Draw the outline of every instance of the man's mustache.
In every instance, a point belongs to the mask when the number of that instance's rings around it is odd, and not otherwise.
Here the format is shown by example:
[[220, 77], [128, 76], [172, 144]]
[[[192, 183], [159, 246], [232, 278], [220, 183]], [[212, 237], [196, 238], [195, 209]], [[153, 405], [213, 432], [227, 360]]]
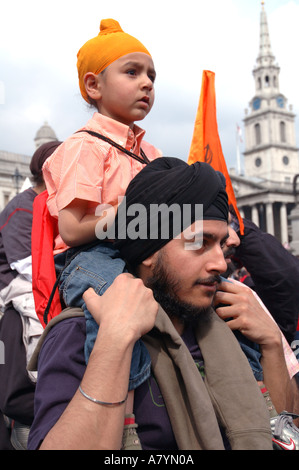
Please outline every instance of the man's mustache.
[[220, 275], [214, 275], [207, 278], [200, 278], [196, 280], [194, 284], [197, 285], [197, 284], [206, 285], [211, 285], [216, 283], [219, 284], [221, 283], [221, 279]]

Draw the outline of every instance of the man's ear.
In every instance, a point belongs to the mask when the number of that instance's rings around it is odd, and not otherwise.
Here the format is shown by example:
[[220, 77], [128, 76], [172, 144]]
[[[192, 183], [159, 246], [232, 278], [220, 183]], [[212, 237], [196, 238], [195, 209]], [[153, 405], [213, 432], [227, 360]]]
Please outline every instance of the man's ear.
[[101, 94], [99, 80], [97, 75], [91, 72], [89, 72], [85, 74], [84, 79], [84, 83], [86, 91], [89, 97], [93, 100], [98, 100], [101, 98]]
[[156, 263], [157, 258], [158, 254], [158, 252], [156, 252], [144, 260], [143, 260], [141, 264], [145, 267], [149, 268], [153, 268]]
[[156, 265], [158, 260], [159, 252], [155, 253], [144, 260], [138, 265], [138, 271], [136, 271], [137, 275], [144, 281], [145, 285], [146, 285], [148, 278], [152, 277], [154, 269]]

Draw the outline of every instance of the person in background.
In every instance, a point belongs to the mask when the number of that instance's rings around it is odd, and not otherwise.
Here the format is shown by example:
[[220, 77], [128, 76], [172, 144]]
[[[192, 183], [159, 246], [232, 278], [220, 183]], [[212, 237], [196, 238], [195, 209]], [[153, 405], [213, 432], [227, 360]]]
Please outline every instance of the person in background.
[[[11, 448], [10, 437], [11, 436], [14, 448], [25, 448], [30, 425], [33, 419], [33, 402], [36, 374], [27, 374], [26, 366], [30, 358], [43, 329], [36, 315], [32, 290], [31, 245], [31, 236], [33, 205], [34, 198], [45, 189], [42, 171], [43, 164], [46, 160], [62, 142], [54, 141], [42, 145], [35, 152], [30, 162], [31, 180], [32, 186], [16, 195], [6, 206], [0, 215], [0, 297], [4, 314], [0, 322], [0, 339], [5, 346], [5, 363], [0, 365], [0, 405], [1, 415], [0, 448]], [[11, 432], [11, 422], [15, 423]]]
[[283, 246], [274, 236], [264, 232], [252, 222], [247, 219], [243, 219], [244, 223], [244, 235], [240, 235], [239, 227], [237, 219], [232, 212], [232, 222], [236, 232], [240, 239], [240, 243], [236, 248], [232, 261], [240, 266], [244, 266], [249, 273], [252, 284], [250, 285], [256, 292], [279, 326], [290, 346], [295, 338], [298, 321], [299, 309], [299, 259], [294, 256], [287, 250]]

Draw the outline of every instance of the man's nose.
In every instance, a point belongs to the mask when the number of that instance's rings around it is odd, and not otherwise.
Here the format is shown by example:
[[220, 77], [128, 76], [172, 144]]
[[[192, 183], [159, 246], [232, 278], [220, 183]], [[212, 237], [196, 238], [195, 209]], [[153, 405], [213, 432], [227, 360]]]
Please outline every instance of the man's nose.
[[238, 247], [240, 244], [240, 239], [238, 236], [238, 235], [235, 230], [228, 225], [228, 232], [229, 236], [226, 241], [226, 246], [231, 248], [232, 247]]
[[220, 274], [225, 272], [227, 269], [227, 264], [225, 260], [222, 248], [219, 246], [215, 246], [211, 254], [211, 259], [207, 265], [207, 270], [209, 271], [207, 272]]

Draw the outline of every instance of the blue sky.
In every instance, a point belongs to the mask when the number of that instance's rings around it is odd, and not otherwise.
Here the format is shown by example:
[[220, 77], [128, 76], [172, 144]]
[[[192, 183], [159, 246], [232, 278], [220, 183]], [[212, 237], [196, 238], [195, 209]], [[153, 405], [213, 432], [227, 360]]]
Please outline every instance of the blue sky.
[[[0, 20], [0, 149], [30, 155], [34, 152], [34, 136], [45, 120], [53, 127], [59, 139], [63, 140], [85, 123], [94, 112], [87, 108], [78, 90], [76, 64], [76, 53], [83, 43], [98, 34], [101, 19], [110, 17], [118, 20], [124, 30], [140, 39], [152, 54], [157, 72], [155, 105], [149, 116], [138, 124], [147, 130], [146, 139], [161, 149], [164, 154], [187, 159], [200, 92], [202, 71], [206, 69], [215, 71], [218, 125], [221, 141], [228, 167], [236, 166], [236, 123], [242, 127], [246, 109], [255, 91], [252, 73], [259, 50], [259, 27], [261, 2], [257, 0], [187, 0], [183, 2], [176, 0], [129, 1], [111, 0], [90, 0], [86, 3], [76, 0], [53, 0], [49, 2], [33, 0], [12, 0], [8, 2], [0, 0], [1, 11]], [[265, 4], [268, 20], [272, 50], [280, 67], [280, 90], [287, 98], [295, 113], [299, 115], [299, 97], [298, 90], [299, 62], [297, 58], [297, 50], [299, 42], [299, 0], [267, 0]], [[297, 141], [299, 141], [298, 116], [296, 120]]]

